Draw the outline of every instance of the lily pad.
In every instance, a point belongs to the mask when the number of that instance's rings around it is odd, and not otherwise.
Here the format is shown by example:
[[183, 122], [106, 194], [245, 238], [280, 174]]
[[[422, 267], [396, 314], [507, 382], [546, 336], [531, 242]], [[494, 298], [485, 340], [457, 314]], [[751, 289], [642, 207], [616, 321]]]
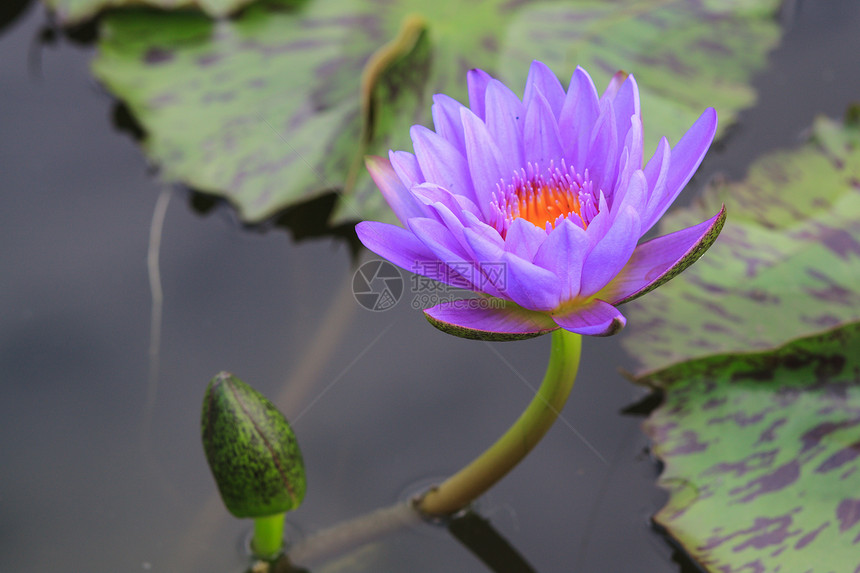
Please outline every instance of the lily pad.
[[714, 357], [652, 375], [650, 382], [669, 386], [664, 403], [649, 417], [644, 429], [654, 442], [653, 452], [666, 464], [658, 482], [670, 492], [670, 501], [654, 518], [705, 570], [724, 573], [753, 571], [835, 573], [860, 571], [860, 360], [860, 325], [854, 325], [792, 343], [776, 351], [738, 357]]
[[707, 105], [717, 107], [723, 128], [756, 98], [749, 79], [765, 65], [767, 52], [778, 42], [780, 30], [773, 17], [779, 0], [646, 2], [510, 2], [502, 0], [479, 2], [400, 0], [379, 5], [369, 0], [309, 0], [303, 3], [269, 0], [250, 6], [235, 20], [213, 22], [193, 14], [114, 10], [103, 18], [95, 73], [128, 106], [146, 132], [145, 148], [151, 159], [163, 167], [165, 177], [231, 200], [245, 222], [257, 222], [286, 207], [330, 191], [340, 191], [344, 199], [334, 219], [391, 219], [391, 215], [360, 163], [365, 154], [385, 155], [388, 149], [411, 149], [407, 127], [414, 123], [430, 124], [431, 94], [442, 93], [466, 101], [465, 72], [480, 66], [520, 90], [531, 59], [544, 59], [565, 82], [576, 65], [582, 65], [602, 84], [619, 68], [635, 73], [641, 87], [647, 139], [653, 146], [661, 134], [675, 141]]
[[826, 119], [817, 120], [809, 141], [797, 150], [774, 153], [756, 162], [743, 183], [717, 183], [707, 190], [700, 206], [679, 210], [664, 221], [664, 227], [684, 226], [726, 204], [729, 216], [719, 240], [699, 262], [675, 280], [631, 305], [628, 314], [632, 330], [624, 343], [646, 367], [638, 382], [665, 390], [665, 400], [644, 425], [665, 467], [658, 482], [670, 492], [669, 502], [654, 518], [705, 570], [723, 573], [747, 571], [801, 571], [818, 573], [860, 571], [860, 383], [860, 291], [855, 277], [860, 273], [860, 129], [855, 121], [845, 126]]
[[719, 240], [700, 261], [675, 280], [627, 307], [631, 334], [623, 342], [642, 365], [641, 373], [658, 371], [678, 363], [709, 356], [762, 351], [777, 348], [791, 340], [809, 336], [860, 320], [860, 183], [860, 129], [856, 124], [845, 126], [823, 118], [816, 121], [810, 141], [798, 150], [774, 153], [755, 163], [742, 183], [716, 183], [707, 190], [700, 205], [677, 211], [663, 219], [663, 231], [687, 226], [715, 213], [724, 202], [729, 216]]
[[191, 8], [198, 9], [213, 17], [223, 17], [256, 0], [43, 0], [55, 13], [62, 24], [67, 25], [75, 25], [90, 19], [100, 12], [109, 8], [147, 6], [163, 9], [186, 9]]

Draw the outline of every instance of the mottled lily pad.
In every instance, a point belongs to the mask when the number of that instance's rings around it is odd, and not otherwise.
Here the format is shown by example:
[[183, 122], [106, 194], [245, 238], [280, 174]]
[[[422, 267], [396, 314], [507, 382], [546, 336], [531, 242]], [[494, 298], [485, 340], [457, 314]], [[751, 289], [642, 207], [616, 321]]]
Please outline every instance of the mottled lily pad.
[[108, 88], [124, 101], [147, 133], [145, 144], [148, 155], [163, 168], [165, 177], [231, 200], [247, 223], [261, 220], [283, 208], [333, 190], [344, 196], [335, 219], [391, 219], [391, 215], [360, 163], [364, 154], [385, 155], [388, 149], [411, 149], [407, 127], [413, 123], [430, 123], [431, 95], [442, 92], [466, 101], [465, 72], [474, 66], [489, 70], [520, 91], [531, 59], [543, 59], [566, 81], [576, 65], [582, 65], [603, 85], [617, 68], [636, 73], [641, 88], [647, 140], [652, 147], [664, 133], [675, 142], [705, 106], [717, 107], [723, 128], [756, 97], [748, 83], [780, 36], [773, 16], [779, 0], [646, 2], [511, 2], [500, 0], [477, 2], [405, 0], [381, 3], [366, 0], [309, 0], [303, 3], [268, 0], [246, 8], [238, 18], [215, 23], [192, 14], [116, 11], [104, 16], [95, 71]]
[[669, 386], [664, 403], [649, 417], [644, 429], [654, 442], [653, 452], [666, 464], [658, 482], [670, 492], [670, 501], [654, 518], [705, 570], [716, 572], [794, 572], [839, 573], [860, 571], [860, 326], [854, 325], [796, 342], [775, 351], [740, 357], [716, 357], [697, 361], [695, 367], [671, 368], [651, 377], [651, 383]]
[[809, 142], [796, 150], [772, 154], [755, 163], [744, 183], [712, 185], [699, 206], [678, 210], [664, 222], [665, 227], [686, 226], [726, 203], [729, 216], [719, 240], [704, 257], [683, 275], [628, 307], [631, 331], [624, 343], [646, 368], [637, 381], [666, 390], [664, 402], [644, 424], [656, 454], [666, 466], [658, 482], [670, 492], [670, 501], [654, 518], [705, 570], [723, 573], [755, 571], [860, 572], [860, 304], [860, 130], [856, 122], [846, 126], [820, 118], [816, 123]]
[[719, 240], [697, 264], [668, 284], [626, 307], [631, 331], [624, 344], [642, 365], [642, 372], [657, 371], [677, 363], [709, 356], [760, 351], [777, 348], [789, 341], [825, 331], [860, 320], [860, 188], [860, 128], [822, 119], [816, 121], [810, 141], [798, 150], [774, 153], [755, 163], [744, 183], [717, 183], [707, 190], [700, 205], [675, 212], [663, 220], [663, 230], [686, 227], [714, 214], [724, 202], [729, 215]]
[[63, 25], [74, 25], [90, 19], [103, 10], [111, 8], [138, 6], [149, 6], [162, 9], [185, 9], [192, 8], [200, 10], [213, 17], [223, 17], [256, 0], [43, 0], [55, 13]]

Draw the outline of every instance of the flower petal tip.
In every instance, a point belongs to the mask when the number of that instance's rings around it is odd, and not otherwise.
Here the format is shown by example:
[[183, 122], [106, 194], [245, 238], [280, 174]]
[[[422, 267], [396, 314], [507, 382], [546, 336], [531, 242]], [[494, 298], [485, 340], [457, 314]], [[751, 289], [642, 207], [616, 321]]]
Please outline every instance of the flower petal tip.
[[[643, 283], [634, 291], [620, 297], [612, 297], [608, 292], [604, 293], [616, 305], [632, 301], [666, 283], [695, 263], [714, 243], [723, 229], [726, 219], [726, 209], [724, 203], [717, 215], [700, 224], [653, 240], [640, 246], [634, 254], [629, 264], [631, 270], [641, 266], [643, 270], [648, 267], [647, 260], [653, 257], [657, 259], [666, 256], [659, 252], [665, 243], [667, 252], [680, 251], [677, 246], [673, 249], [671, 245], [674, 241], [674, 237], [678, 237], [682, 246], [685, 250], [681, 256], [676, 259], [661, 272], [655, 274], [654, 270], [644, 273], [644, 277], [654, 277]], [[626, 274], [623, 270], [619, 278]]]
[[566, 330], [583, 335], [605, 337], [616, 334], [622, 330], [626, 324], [626, 318], [612, 305], [600, 299], [593, 299], [583, 305], [569, 309], [568, 313], [553, 315], [553, 319], [558, 325]]
[[387, 161], [386, 159], [378, 155], [373, 155], [369, 154], [364, 156], [365, 165], [369, 167], [369, 166], [374, 165], [378, 163]]
[[583, 335], [598, 337], [607, 337], [612, 336], [620, 332], [626, 325], [626, 320], [624, 316], [619, 316], [612, 319], [608, 322], [598, 326], [586, 328], [578, 327], [564, 328], [566, 330]]
[[593, 336], [606, 337], [614, 335], [620, 332], [626, 325], [626, 321], [623, 316], [621, 316], [612, 319], [610, 323], [606, 325], [605, 329], [592, 335]]

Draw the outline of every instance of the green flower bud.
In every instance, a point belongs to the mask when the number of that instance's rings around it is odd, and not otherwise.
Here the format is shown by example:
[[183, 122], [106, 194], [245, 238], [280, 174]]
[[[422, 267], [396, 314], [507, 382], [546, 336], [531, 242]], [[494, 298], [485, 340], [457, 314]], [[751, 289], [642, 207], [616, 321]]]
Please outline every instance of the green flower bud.
[[230, 373], [221, 372], [210, 381], [204, 398], [201, 423], [203, 444], [207, 460], [227, 509], [235, 516], [241, 518], [270, 516], [297, 508], [302, 502], [306, 488], [303, 460], [295, 437], [286, 419], [268, 399]]

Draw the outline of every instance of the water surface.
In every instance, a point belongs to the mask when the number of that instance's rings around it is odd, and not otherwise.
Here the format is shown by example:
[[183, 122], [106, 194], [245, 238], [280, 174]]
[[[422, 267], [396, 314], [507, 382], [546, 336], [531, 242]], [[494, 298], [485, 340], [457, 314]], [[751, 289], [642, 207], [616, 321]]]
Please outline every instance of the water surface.
[[[150, 223], [163, 186], [136, 143], [112, 123], [115, 103], [93, 79], [88, 67], [95, 48], [60, 37], [46, 46], [38, 40], [49, 20], [41, 6], [32, 5], [0, 31], [0, 168], [3, 204], [0, 210], [0, 363], [4, 388], [0, 406], [0, 570], [10, 573], [66, 570], [110, 573], [124, 571], [242, 571], [239, 545], [250, 524], [232, 519], [220, 504], [199, 441], [199, 409], [206, 382], [221, 369], [230, 370], [275, 400], [292, 421], [305, 456], [309, 486], [305, 504], [290, 517], [297, 536], [388, 504], [457, 469], [496, 438], [528, 403], [545, 365], [550, 339], [493, 345], [456, 339], [435, 331], [405, 300], [387, 312], [368, 312], [354, 303], [349, 288], [355, 265], [346, 242], [328, 237], [296, 243], [283, 229], [245, 229], [225, 204], [201, 214], [187, 191], [172, 188], [159, 251], [163, 304], [156, 387], [151, 382], [151, 295], [147, 263]], [[563, 418], [525, 463], [480, 501], [480, 510], [540, 572], [682, 571], [671, 546], [648, 523], [667, 496], [653, 484], [660, 468], [649, 456], [638, 418], [620, 412], [644, 396], [617, 372], [633, 366], [615, 338], [585, 340], [583, 369]], [[860, 99], [860, 6], [854, 1], [788, 3], [781, 18], [788, 30], [768, 69], [756, 79], [760, 101], [707, 160], [681, 201], [689, 203], [710, 175], [722, 170], [738, 178], [754, 158], [769, 149], [796, 145], [817, 112], [838, 116], [850, 101]], [[428, 526], [403, 532], [321, 571], [483, 571], [487, 570], [443, 530]]]

